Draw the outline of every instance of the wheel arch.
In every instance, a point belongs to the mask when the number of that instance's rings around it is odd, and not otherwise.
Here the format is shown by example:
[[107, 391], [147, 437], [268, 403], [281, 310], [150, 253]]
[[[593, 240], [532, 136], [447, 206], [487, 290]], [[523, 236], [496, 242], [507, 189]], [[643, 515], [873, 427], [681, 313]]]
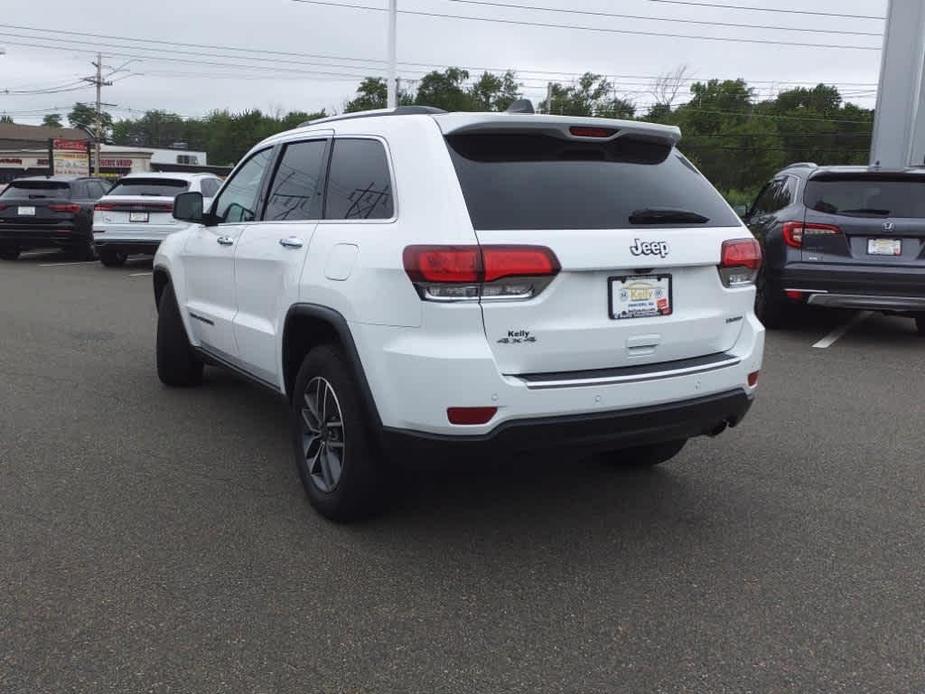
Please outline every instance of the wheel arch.
[[301, 303], [292, 306], [287, 313], [283, 330], [282, 355], [283, 384], [287, 398], [291, 400], [295, 379], [305, 355], [314, 347], [324, 344], [335, 344], [341, 349], [353, 372], [360, 389], [360, 396], [372, 421], [381, 429], [381, 420], [363, 366], [347, 321], [339, 312], [331, 308], [314, 304]]
[[162, 266], [155, 266], [153, 272], [153, 287], [155, 303], [156, 308], [159, 308], [161, 297], [166, 286], [171, 280], [168, 270]]

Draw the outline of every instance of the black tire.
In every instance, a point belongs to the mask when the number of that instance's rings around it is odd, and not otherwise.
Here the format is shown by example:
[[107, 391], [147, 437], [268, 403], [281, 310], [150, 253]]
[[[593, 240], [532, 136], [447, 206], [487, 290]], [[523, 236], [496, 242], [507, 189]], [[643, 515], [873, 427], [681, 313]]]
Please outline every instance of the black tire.
[[158, 378], [166, 385], [176, 387], [189, 387], [201, 384], [204, 366], [191, 347], [181, 317], [172, 285], [168, 283], [164, 288], [159, 302], [156, 347], [156, 357]]
[[0, 259], [10, 261], [14, 261], [18, 259], [20, 252], [19, 248], [15, 247], [7, 247], [5, 248], [0, 248]]
[[755, 311], [756, 315], [766, 328], [773, 330], [786, 327], [792, 317], [793, 307], [782, 291], [772, 283], [768, 281], [765, 272], [760, 272], [757, 281]]
[[310, 503], [323, 516], [333, 521], [343, 523], [364, 519], [381, 511], [384, 499], [384, 459], [380, 454], [356, 379], [341, 350], [332, 345], [322, 345], [311, 350], [304, 359], [295, 381], [290, 409], [291, 429], [296, 465]]
[[119, 267], [125, 264], [127, 258], [127, 254], [109, 249], [101, 249], [99, 252], [99, 259], [102, 264], [107, 267]]
[[683, 440], [637, 447], [612, 452], [606, 455], [607, 462], [619, 467], [628, 468], [642, 468], [653, 467], [668, 461], [675, 457], [684, 447], [687, 441]]
[[73, 257], [78, 260], [88, 261], [97, 260], [97, 252], [92, 240], [88, 240], [74, 247], [72, 251]]
[[919, 336], [925, 337], [925, 313], [920, 313], [915, 316], [916, 327], [918, 332]]

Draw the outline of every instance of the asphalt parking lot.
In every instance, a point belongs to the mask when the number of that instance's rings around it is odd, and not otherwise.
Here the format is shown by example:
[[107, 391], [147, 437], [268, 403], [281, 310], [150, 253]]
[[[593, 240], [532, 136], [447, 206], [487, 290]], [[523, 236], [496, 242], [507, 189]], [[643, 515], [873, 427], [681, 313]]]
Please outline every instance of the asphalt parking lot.
[[400, 495], [390, 514], [366, 524], [340, 528], [310, 510], [291, 461], [283, 400], [214, 369], [201, 389], [179, 391], [162, 388], [153, 367], [155, 317], [149, 261], [114, 270], [46, 254], [0, 264], [0, 692], [618, 692], [923, 691], [925, 681], [925, 344], [907, 319], [810, 312], [793, 329], [769, 335], [760, 398], [743, 426], [714, 440], [697, 440], [671, 464], [649, 473], [617, 473], [593, 459], [520, 459], [416, 469], [398, 483]]

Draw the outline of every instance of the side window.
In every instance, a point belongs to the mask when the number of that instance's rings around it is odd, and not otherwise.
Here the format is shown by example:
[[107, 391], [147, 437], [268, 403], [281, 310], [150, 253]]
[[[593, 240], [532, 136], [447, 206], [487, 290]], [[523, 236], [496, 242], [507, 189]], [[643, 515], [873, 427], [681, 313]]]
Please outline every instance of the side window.
[[97, 199], [105, 195], [108, 190], [109, 186], [105, 183], [101, 181], [94, 181], [90, 184], [92, 185], [91, 192], [93, 198]]
[[774, 180], [767, 185], [760, 193], [751, 211], [752, 215], [759, 215], [770, 214], [783, 206], [778, 204], [783, 182], [779, 180]]
[[798, 178], [791, 176], [787, 176], [784, 180], [780, 196], [781, 208], [789, 206], [795, 202], [799, 183]]
[[213, 198], [221, 186], [216, 179], [207, 178], [200, 181], [200, 187], [203, 196], [207, 198]]
[[222, 193], [216, 200], [212, 210], [217, 217], [219, 223], [236, 223], [253, 221], [256, 217], [256, 213], [264, 174], [272, 157], [272, 147], [260, 151], [243, 164], [229, 181]]
[[382, 143], [376, 140], [362, 139], [335, 139], [328, 177], [324, 218], [330, 220], [389, 219], [394, 214], [393, 190], [386, 152]]
[[322, 198], [321, 185], [327, 147], [326, 139], [294, 143], [286, 146], [273, 180], [264, 217], [264, 221], [307, 220], [317, 220], [321, 218]]

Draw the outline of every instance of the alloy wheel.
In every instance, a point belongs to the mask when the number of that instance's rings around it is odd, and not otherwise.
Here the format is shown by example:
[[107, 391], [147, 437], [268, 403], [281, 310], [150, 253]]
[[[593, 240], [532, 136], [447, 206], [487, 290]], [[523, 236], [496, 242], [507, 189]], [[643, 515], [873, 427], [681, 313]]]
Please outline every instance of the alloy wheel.
[[346, 450], [344, 421], [339, 401], [332, 385], [324, 377], [316, 377], [310, 380], [303, 394], [303, 401], [300, 410], [300, 420], [304, 458], [306, 465], [313, 484], [323, 493], [331, 493], [336, 489], [342, 476]]

